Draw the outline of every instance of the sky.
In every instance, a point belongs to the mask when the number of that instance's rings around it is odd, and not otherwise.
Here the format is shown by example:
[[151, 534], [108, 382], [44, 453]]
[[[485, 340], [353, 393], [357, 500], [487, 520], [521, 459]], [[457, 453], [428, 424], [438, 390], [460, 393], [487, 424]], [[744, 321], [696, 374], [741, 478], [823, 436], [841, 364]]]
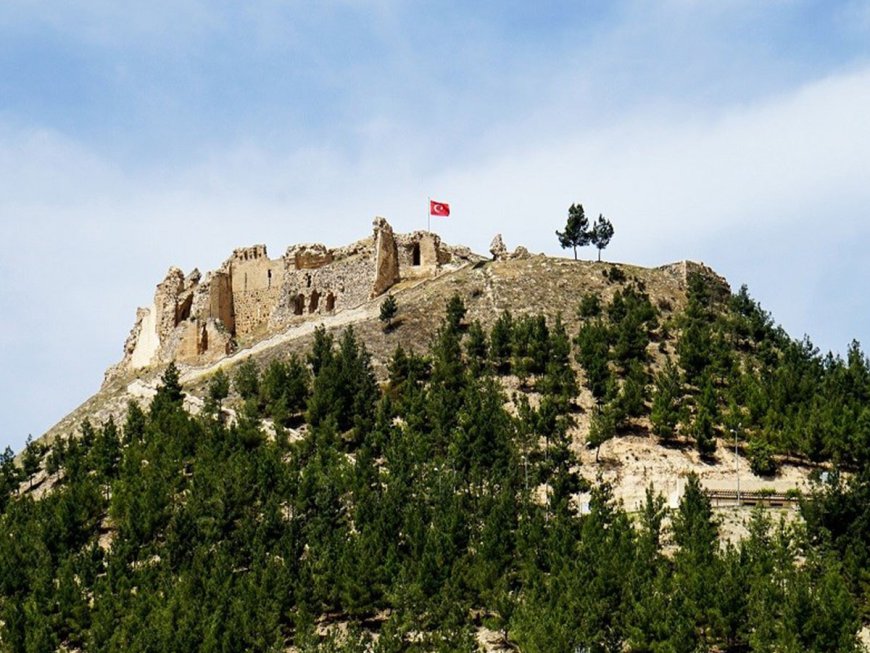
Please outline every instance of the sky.
[[273, 259], [295, 242], [345, 244], [369, 235], [373, 216], [384, 215], [398, 232], [426, 228], [427, 196], [451, 204], [451, 216], [432, 225], [445, 241], [486, 253], [492, 236], [501, 232], [507, 245], [564, 257], [553, 232], [563, 227], [570, 203], [581, 202], [593, 218], [602, 212], [616, 228], [605, 259], [651, 266], [687, 259], [703, 261], [728, 279], [735, 291], [741, 284], [796, 339], [808, 334], [821, 351], [843, 352], [854, 337], [870, 349], [870, 255], [870, 0], [654, 0], [446, 2], [246, 0], [61, 1], [3, 0], [0, 7], [0, 446], [20, 450], [29, 433], [36, 438], [98, 389], [105, 369], [119, 360], [138, 306], [148, 305], [168, 267], [214, 269], [238, 246], [265, 242]]

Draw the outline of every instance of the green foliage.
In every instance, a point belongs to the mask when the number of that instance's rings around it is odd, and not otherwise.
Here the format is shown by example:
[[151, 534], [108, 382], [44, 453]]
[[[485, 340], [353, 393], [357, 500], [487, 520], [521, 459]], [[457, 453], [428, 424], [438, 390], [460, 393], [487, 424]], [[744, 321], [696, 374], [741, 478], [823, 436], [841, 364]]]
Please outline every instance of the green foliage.
[[490, 345], [489, 349], [491, 360], [496, 370], [500, 373], [507, 373], [510, 369], [511, 347], [513, 328], [513, 320], [510, 311], [505, 311], [498, 318], [493, 326], [490, 335]]
[[230, 379], [221, 367], [214, 374], [209, 381], [208, 390], [208, 397], [219, 409], [223, 401], [228, 397], [230, 388]]
[[591, 447], [596, 449], [596, 461], [597, 463], [601, 445], [616, 436], [618, 417], [618, 407], [614, 404], [608, 404], [599, 409], [592, 418], [587, 440], [587, 446]]
[[468, 330], [465, 346], [465, 350], [470, 372], [473, 377], [489, 371], [488, 361], [489, 357], [489, 344], [487, 335], [479, 321], [475, 320], [471, 325]]
[[646, 369], [638, 361], [633, 361], [623, 382], [616, 400], [618, 405], [618, 414], [623, 415], [625, 419], [630, 418], [637, 418], [646, 414], [647, 384], [648, 379]]
[[531, 317], [525, 316], [513, 322], [511, 345], [511, 369], [522, 381], [533, 375], [540, 375], [545, 371], [550, 355], [550, 336], [549, 329], [543, 316]]
[[[151, 404], [151, 413], [153, 417], [162, 413], [170, 414], [179, 408], [183, 404], [184, 394], [180, 382], [180, 372], [173, 361], [167, 367], [161, 378], [161, 383]], [[88, 439], [88, 435], [86, 433], [83, 438]]]
[[615, 265], [609, 265], [602, 271], [602, 275], [612, 283], [622, 283], [626, 281], [627, 277], [621, 268]]
[[647, 293], [631, 285], [623, 290], [616, 292], [607, 308], [608, 316], [614, 328], [613, 341], [614, 358], [623, 369], [627, 369], [633, 360], [643, 363], [648, 360], [647, 349], [652, 333], [658, 326], [657, 311], [653, 306]]
[[587, 293], [582, 297], [578, 312], [579, 316], [582, 318], [589, 318], [598, 317], [602, 312], [602, 307], [600, 298], [597, 294]]
[[234, 373], [233, 378], [233, 387], [240, 397], [244, 400], [253, 400], [259, 398], [260, 388], [260, 371], [256, 362], [253, 358], [249, 357], [239, 364]]
[[676, 428], [681, 416], [682, 386], [679, 371], [675, 365], [668, 359], [663, 367], [656, 376], [650, 417], [653, 433], [665, 442], [670, 440], [676, 435]]
[[14, 453], [11, 448], [7, 446], [0, 456], [0, 512], [8, 502], [11, 494], [17, 492], [21, 478], [21, 470], [16, 466], [14, 458]]
[[271, 361], [264, 372], [259, 383], [260, 404], [265, 405], [265, 413], [278, 423], [284, 425], [288, 425], [292, 418], [304, 410], [309, 393], [310, 380], [308, 370], [295, 354], [286, 361], [278, 359]]
[[563, 415], [568, 413], [578, 392], [578, 388], [575, 373], [570, 363], [571, 347], [568, 335], [559, 313], [550, 333], [547, 349], [548, 355], [543, 376], [537, 384], [537, 389], [543, 394], [542, 405], [552, 405], [556, 412]]
[[598, 260], [601, 261], [601, 251], [607, 247], [614, 234], [614, 229], [610, 221], [600, 214], [598, 218], [592, 227], [589, 236], [589, 242], [595, 246], [598, 250]]
[[704, 382], [703, 393], [697, 398], [694, 417], [690, 429], [692, 435], [695, 441], [696, 447], [700, 454], [705, 457], [711, 456], [715, 451], [715, 426], [718, 414], [715, 390], [711, 380], [708, 376]]
[[26, 442], [25, 449], [22, 456], [22, 468], [24, 477], [32, 483], [32, 478], [40, 469], [42, 454], [41, 447], [37, 444], [33, 442], [32, 435], [28, 435]]
[[601, 401], [607, 393], [611, 375], [609, 364], [611, 333], [605, 322], [601, 318], [591, 322], [585, 323], [580, 329], [575, 341], [576, 347], [576, 358], [583, 368], [586, 376], [586, 384], [596, 400]]
[[756, 437], [749, 443], [748, 450], [748, 456], [752, 472], [759, 476], [771, 476], [775, 474], [778, 467], [774, 455], [774, 450], [770, 443], [760, 437]]
[[568, 218], [563, 232], [555, 231], [562, 249], [573, 248], [574, 255], [574, 259], [577, 260], [577, 247], [587, 246], [591, 241], [592, 234], [589, 229], [589, 223], [582, 205], [578, 204], [572, 204], [568, 210]]
[[446, 321], [448, 326], [455, 330], [459, 329], [467, 311], [465, 304], [459, 294], [454, 294], [449, 300], [446, 307]]
[[[500, 631], [509, 646], [525, 651], [856, 651], [858, 626], [870, 613], [870, 477], [865, 466], [870, 438], [870, 367], [856, 342], [845, 358], [821, 357], [809, 343], [784, 340], [745, 293], [726, 303], [702, 284], [694, 292], [693, 317], [715, 345], [685, 384], [678, 367], [668, 362], [655, 374], [650, 408], [648, 343], [661, 333], [641, 287], [622, 287], [603, 314], [586, 319], [575, 342], [586, 382], [596, 378], [600, 390], [587, 443], [596, 447], [649, 414], [655, 434], [667, 440], [682, 419], [687, 435], [741, 428], [751, 460], [764, 445], [773, 459], [786, 450], [852, 466], [847, 476], [835, 472], [801, 505], [807, 528], [773, 526], [759, 511], [749, 523], [749, 537], [737, 545], [722, 546], [709, 500], [696, 477], [689, 477], [679, 507], [670, 513], [652, 487], [639, 511], [630, 516], [601, 479], [586, 481], [569, 444], [577, 384], [571, 365], [571, 343], [561, 318], [501, 315], [490, 333], [473, 321], [464, 335], [456, 319], [446, 319], [425, 353], [396, 347], [381, 393], [365, 347], [349, 329], [337, 341], [320, 327], [307, 358], [274, 359], [254, 374], [256, 393], [249, 388], [232, 421], [186, 414], [177, 370], [168, 369], [149, 410], [131, 402], [121, 430], [110, 420], [98, 426], [85, 421], [77, 437], [55, 441], [43, 463], [56, 474], [54, 488], [37, 500], [25, 489], [18, 495], [23, 472], [8, 449], [0, 458], [0, 636], [3, 650], [170, 651], [394, 651], [475, 651], [474, 632], [480, 621]], [[509, 403], [495, 374], [514, 368], [534, 393], [517, 392]], [[280, 424], [307, 421], [293, 442], [266, 434], [263, 415]], [[729, 362], [717, 348], [731, 341], [739, 351]], [[209, 386], [210, 399], [219, 405], [227, 390]], [[367, 631], [385, 615], [376, 644]]]
[[358, 341], [353, 329], [349, 327], [343, 333], [337, 352], [322, 352], [307, 408], [307, 419], [314, 428], [331, 420], [342, 433], [354, 427], [354, 438], [362, 437], [373, 421], [378, 390], [371, 364], [370, 356], [364, 345]]
[[327, 332], [324, 325], [320, 325], [315, 328], [313, 344], [307, 358], [313, 374], [315, 377], [319, 374], [322, 367], [330, 363], [334, 355], [334, 339], [332, 335]]
[[392, 325], [392, 321], [395, 317], [398, 311], [398, 305], [394, 297], [390, 294], [388, 294], [380, 305], [379, 320], [385, 324], [385, 330], [389, 330]]

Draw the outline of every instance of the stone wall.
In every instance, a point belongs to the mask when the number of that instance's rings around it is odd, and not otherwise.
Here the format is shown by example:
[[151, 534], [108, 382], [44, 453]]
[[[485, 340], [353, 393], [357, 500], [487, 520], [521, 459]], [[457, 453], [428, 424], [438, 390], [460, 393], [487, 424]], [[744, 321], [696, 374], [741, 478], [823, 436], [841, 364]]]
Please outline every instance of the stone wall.
[[373, 237], [375, 249], [375, 260], [374, 279], [370, 295], [375, 297], [381, 294], [400, 280], [399, 263], [399, 255], [396, 241], [392, 229], [385, 219], [381, 217], [376, 217], [373, 223], [374, 229]]
[[311, 315], [325, 315], [357, 306], [368, 300], [373, 267], [370, 248], [365, 253], [336, 259], [335, 263], [315, 269], [296, 269], [293, 256], [285, 257], [285, 269], [284, 282], [279, 303], [272, 316], [272, 325], [278, 327], [292, 323]]
[[278, 303], [282, 284], [283, 260], [272, 260], [268, 258], [265, 245], [258, 245], [253, 247], [243, 248], [235, 250], [229, 262], [229, 274], [231, 282], [235, 334], [241, 337], [247, 336], [263, 329], [268, 323], [270, 315]]
[[407, 279], [431, 276], [436, 274], [441, 264], [439, 255], [441, 247], [440, 237], [430, 232], [417, 231], [410, 234], [401, 234], [397, 239], [399, 269], [401, 277]]
[[233, 351], [238, 344], [268, 335], [298, 322], [355, 307], [379, 296], [404, 279], [414, 279], [437, 275], [446, 264], [455, 266], [483, 259], [466, 248], [447, 248], [436, 234], [420, 231], [409, 234], [395, 234], [385, 218], [374, 218], [372, 236], [345, 247], [331, 249], [321, 244], [291, 245], [280, 259], [269, 259], [265, 244], [236, 249], [219, 269], [203, 276], [195, 269], [186, 278], [180, 269], [172, 266], [156, 289], [152, 306], [138, 310], [135, 324], [125, 344], [123, 360], [107, 371], [105, 384], [129, 371], [173, 360], [191, 364], [200, 364], [220, 359]]

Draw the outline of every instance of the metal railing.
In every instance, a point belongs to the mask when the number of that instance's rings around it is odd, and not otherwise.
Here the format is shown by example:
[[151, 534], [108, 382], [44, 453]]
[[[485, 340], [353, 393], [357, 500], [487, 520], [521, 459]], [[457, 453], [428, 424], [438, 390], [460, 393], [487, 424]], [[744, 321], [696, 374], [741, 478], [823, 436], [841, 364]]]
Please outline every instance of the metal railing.
[[760, 505], [769, 508], [797, 508], [800, 499], [799, 495], [792, 493], [783, 493], [760, 491], [744, 491], [740, 492], [733, 490], [706, 490], [706, 494], [711, 500], [713, 507], [750, 506]]

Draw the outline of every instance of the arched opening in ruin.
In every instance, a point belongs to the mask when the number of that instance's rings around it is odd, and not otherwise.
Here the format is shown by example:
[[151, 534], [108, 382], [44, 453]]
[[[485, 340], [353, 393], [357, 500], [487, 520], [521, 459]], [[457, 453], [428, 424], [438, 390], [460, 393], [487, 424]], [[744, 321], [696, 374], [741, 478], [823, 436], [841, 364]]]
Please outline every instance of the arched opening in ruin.
[[414, 243], [412, 251], [412, 266], [419, 266], [421, 263], [421, 258], [420, 247], [419, 243]]
[[335, 296], [332, 292], [328, 292], [326, 299], [326, 312], [333, 312], [335, 304]]
[[309, 309], [309, 313], [313, 313], [317, 310], [319, 302], [320, 294], [317, 290], [314, 290], [310, 296]]
[[267, 288], [271, 288], [272, 274], [272, 272], [270, 268], [268, 271], [267, 269]]
[[310, 274], [307, 274], [306, 277], [306, 283], [308, 288], [310, 288], [312, 283], [312, 279]]
[[304, 311], [305, 299], [304, 295], [299, 293], [294, 300], [294, 315], [302, 315]]

